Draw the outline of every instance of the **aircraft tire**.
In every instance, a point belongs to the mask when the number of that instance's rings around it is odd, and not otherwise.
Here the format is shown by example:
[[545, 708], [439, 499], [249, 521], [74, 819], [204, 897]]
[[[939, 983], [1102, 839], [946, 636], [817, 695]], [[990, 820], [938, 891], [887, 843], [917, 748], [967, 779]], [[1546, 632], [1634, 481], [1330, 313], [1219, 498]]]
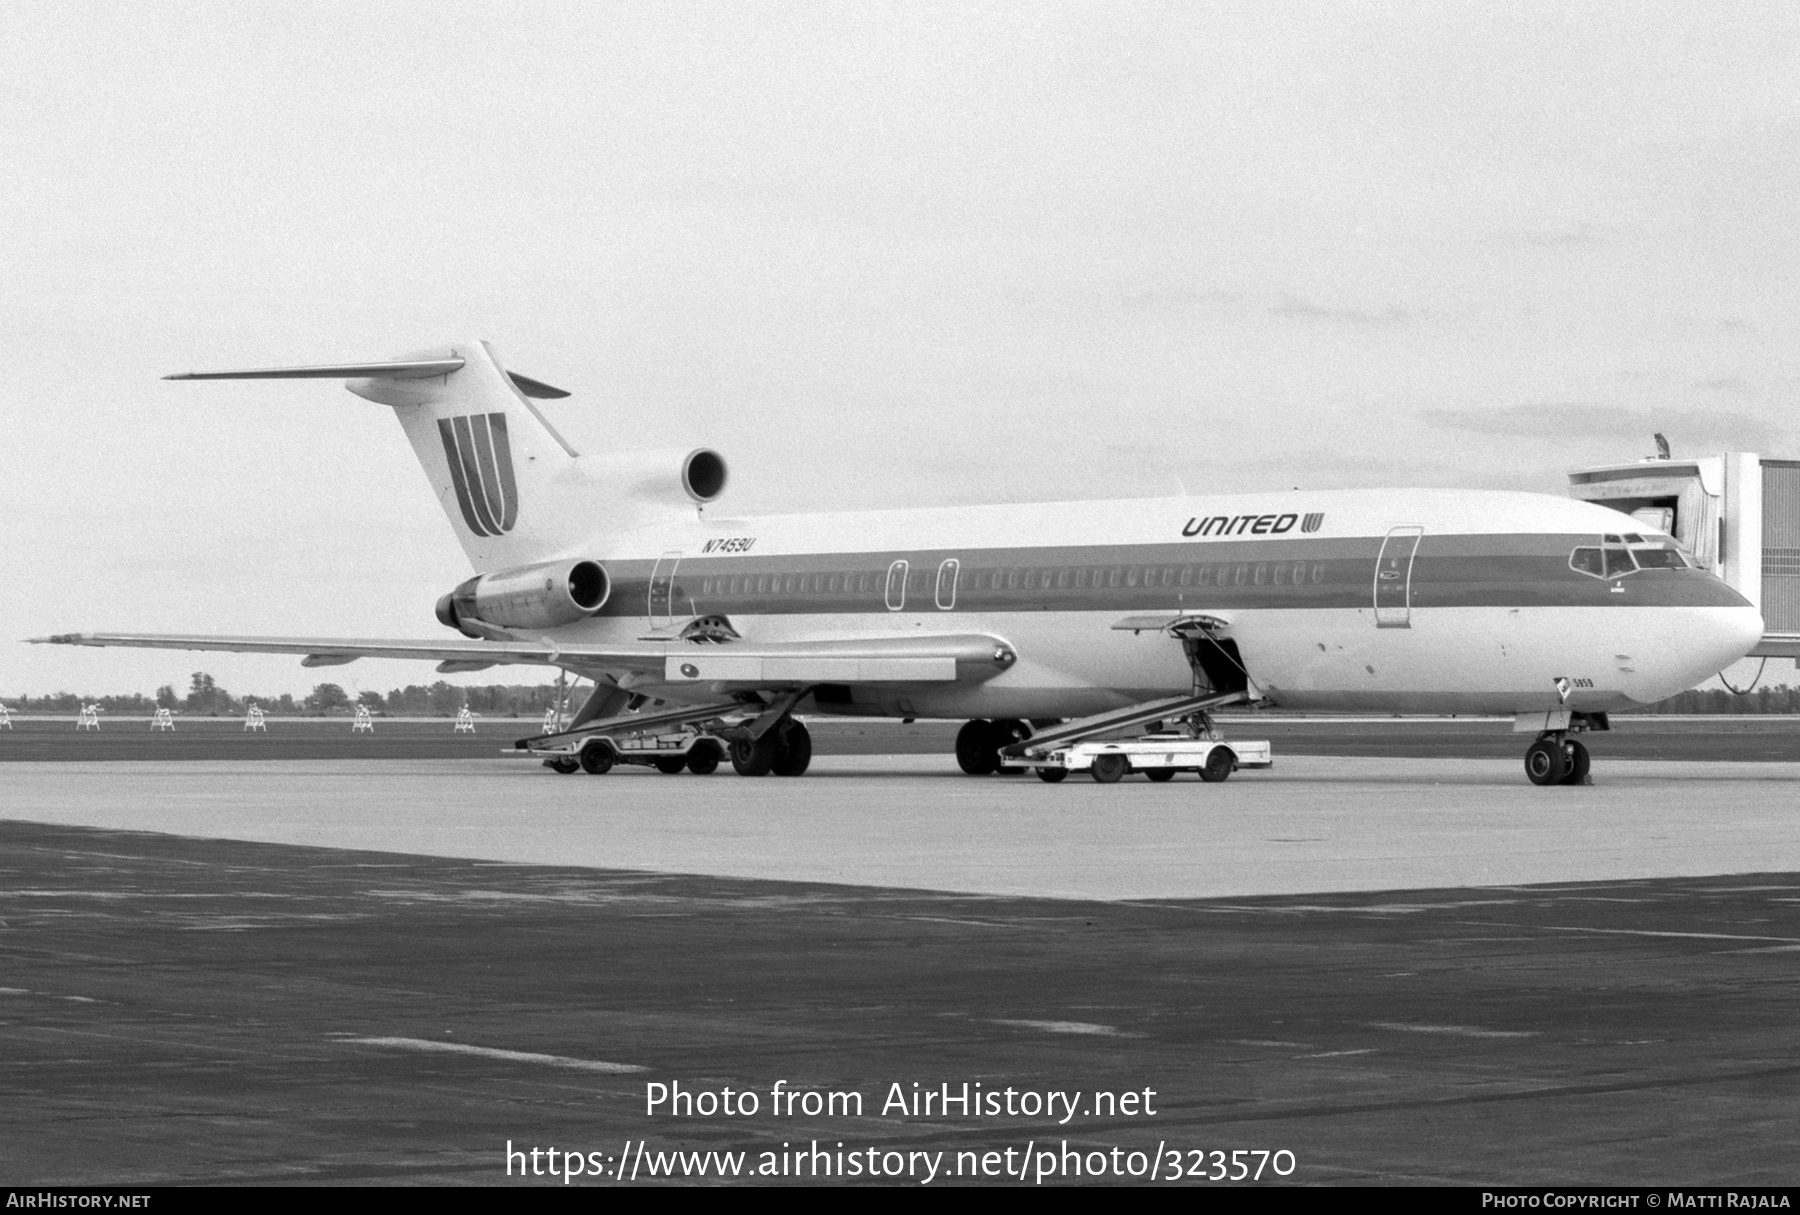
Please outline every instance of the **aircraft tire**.
[[803, 774], [810, 765], [813, 749], [810, 733], [802, 722], [793, 721], [783, 733], [771, 771], [778, 776], [798, 776]]
[[1560, 783], [1566, 771], [1566, 760], [1562, 742], [1555, 739], [1539, 739], [1528, 747], [1524, 760], [1527, 777], [1535, 785], [1546, 786]]
[[704, 740], [695, 744], [687, 756], [687, 767], [690, 772], [697, 775], [710, 775], [717, 769], [724, 757], [722, 749], [719, 744], [710, 740]]
[[1583, 743], [1572, 739], [1565, 742], [1564, 747], [1565, 771], [1559, 783], [1566, 785], [1582, 785], [1588, 783], [1591, 766], [1591, 758], [1587, 749]]
[[1219, 783], [1227, 780], [1234, 770], [1236, 762], [1235, 754], [1227, 747], [1218, 746], [1211, 751], [1200, 771], [1201, 780], [1208, 783]]
[[1126, 756], [1116, 753], [1106, 753], [1095, 757], [1090, 768], [1090, 774], [1095, 782], [1106, 784], [1115, 783], [1130, 771], [1130, 763]]
[[999, 762], [995, 752], [1000, 744], [993, 723], [982, 719], [967, 721], [956, 736], [955, 752], [959, 766], [966, 774], [978, 776], [992, 774], [998, 770]]
[[1172, 780], [1175, 775], [1174, 768], [1147, 768], [1143, 774], [1152, 782], [1160, 783]]
[[[997, 719], [992, 724], [991, 748], [995, 750], [1029, 738], [1032, 732], [1024, 722], [1016, 719]], [[1008, 764], [996, 756], [996, 773], [1005, 776], [1016, 776], [1023, 775], [1027, 769], [1022, 765]]]
[[603, 743], [595, 743], [584, 748], [580, 754], [579, 765], [585, 773], [592, 775], [602, 775], [610, 771], [614, 762], [614, 756], [610, 747]]
[[688, 767], [688, 761], [685, 755], [658, 759], [654, 763], [655, 769], [666, 775], [675, 775], [680, 773]]
[[546, 762], [546, 766], [558, 774], [565, 775], [574, 773], [580, 769], [580, 763], [578, 759], [571, 757], [560, 757]]
[[775, 740], [772, 732], [757, 740], [740, 739], [733, 741], [730, 748], [730, 758], [735, 771], [741, 776], [763, 776], [770, 773], [776, 758]]
[[1038, 778], [1045, 783], [1058, 783], [1064, 780], [1068, 775], [1068, 768], [1059, 766], [1040, 766], [1035, 769]]

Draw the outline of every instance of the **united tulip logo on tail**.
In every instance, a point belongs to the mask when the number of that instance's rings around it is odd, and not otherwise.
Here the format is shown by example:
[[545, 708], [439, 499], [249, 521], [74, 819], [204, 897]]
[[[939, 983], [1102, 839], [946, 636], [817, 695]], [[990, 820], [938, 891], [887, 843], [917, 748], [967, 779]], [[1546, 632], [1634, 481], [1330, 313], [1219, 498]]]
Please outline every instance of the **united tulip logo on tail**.
[[439, 419], [438, 425], [461, 513], [469, 529], [478, 536], [500, 536], [512, 530], [517, 518], [518, 500], [505, 413], [490, 413]]

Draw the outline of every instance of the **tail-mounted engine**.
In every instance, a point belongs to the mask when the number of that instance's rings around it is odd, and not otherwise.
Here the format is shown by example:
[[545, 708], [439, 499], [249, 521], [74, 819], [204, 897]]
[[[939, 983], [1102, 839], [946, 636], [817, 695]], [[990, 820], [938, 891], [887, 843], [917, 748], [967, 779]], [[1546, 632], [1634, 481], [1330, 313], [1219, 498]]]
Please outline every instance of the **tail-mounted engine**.
[[437, 601], [436, 614], [440, 622], [473, 637], [483, 637], [476, 623], [508, 628], [545, 628], [574, 623], [602, 609], [611, 592], [610, 580], [604, 568], [592, 560], [562, 561], [516, 568], [471, 578]]

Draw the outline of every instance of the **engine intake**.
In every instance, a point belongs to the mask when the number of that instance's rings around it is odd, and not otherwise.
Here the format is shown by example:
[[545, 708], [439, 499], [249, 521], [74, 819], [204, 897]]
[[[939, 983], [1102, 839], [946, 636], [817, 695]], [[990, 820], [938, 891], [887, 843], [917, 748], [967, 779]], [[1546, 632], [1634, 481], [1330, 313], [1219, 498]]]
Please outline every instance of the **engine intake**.
[[683, 461], [681, 473], [682, 486], [686, 493], [698, 503], [704, 504], [713, 501], [722, 493], [727, 483], [728, 473], [726, 462], [720, 454], [710, 449], [700, 448], [689, 453]]
[[547, 628], [576, 622], [601, 610], [611, 593], [610, 579], [603, 567], [591, 560], [549, 562], [483, 575], [465, 581], [438, 601], [435, 612], [440, 622], [474, 638], [484, 636], [469, 623], [475, 621], [504, 628]]

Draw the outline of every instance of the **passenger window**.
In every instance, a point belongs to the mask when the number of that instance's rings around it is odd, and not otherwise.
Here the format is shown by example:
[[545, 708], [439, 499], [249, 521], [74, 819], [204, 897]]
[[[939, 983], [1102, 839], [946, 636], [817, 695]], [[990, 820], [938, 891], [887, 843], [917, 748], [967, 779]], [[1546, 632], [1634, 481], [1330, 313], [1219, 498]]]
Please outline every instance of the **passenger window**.
[[1321, 582], [1323, 578], [1324, 570], [1322, 563], [1313, 563], [1311, 571], [1311, 582], [1317, 584]]
[[1279, 586], [1283, 584], [1286, 567], [1281, 564], [1277, 564], [1273, 567], [1272, 576], [1272, 581], [1273, 585]]
[[1007, 589], [1018, 589], [1019, 570], [1015, 568], [1009, 568], [1006, 573], [1006, 585]]
[[1253, 576], [1253, 580], [1254, 584], [1259, 586], [1263, 585], [1266, 579], [1268, 571], [1267, 563], [1258, 563], [1255, 568]]
[[1121, 586], [1123, 575], [1123, 571], [1122, 567], [1113, 567], [1110, 571], [1108, 577], [1108, 584], [1109, 588], [1117, 588]]
[[1129, 588], [1134, 588], [1138, 586], [1139, 582], [1139, 570], [1135, 566], [1126, 571], [1126, 578], [1125, 585]]
[[1247, 563], [1241, 563], [1236, 566], [1234, 580], [1234, 585], [1242, 587], [1245, 583], [1248, 575], [1249, 567]]
[[1183, 587], [1189, 587], [1192, 583], [1193, 567], [1189, 566], [1184, 566], [1180, 568], [1179, 581], [1179, 585]]
[[1293, 567], [1292, 578], [1293, 585], [1298, 586], [1302, 585], [1306, 577], [1307, 565], [1303, 562], [1296, 562]]
[[1087, 570], [1084, 568], [1079, 568], [1074, 571], [1073, 581], [1076, 589], [1085, 589], [1087, 585]]
[[1061, 568], [1057, 570], [1056, 579], [1056, 586], [1059, 590], [1068, 588], [1069, 584], [1069, 570], [1066, 568]]

